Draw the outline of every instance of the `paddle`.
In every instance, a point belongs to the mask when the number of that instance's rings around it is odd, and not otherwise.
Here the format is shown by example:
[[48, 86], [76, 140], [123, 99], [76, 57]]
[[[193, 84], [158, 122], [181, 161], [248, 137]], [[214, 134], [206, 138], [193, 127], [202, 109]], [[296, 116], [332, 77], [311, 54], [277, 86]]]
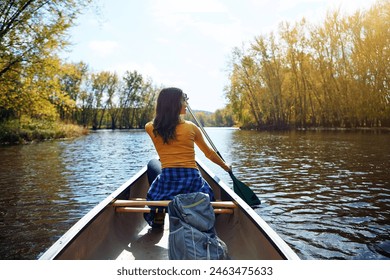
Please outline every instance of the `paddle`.
[[[254, 192], [246, 185], [235, 177], [232, 171], [230, 171], [229, 174], [233, 182], [233, 188], [234, 192], [240, 196], [249, 206], [257, 206], [261, 204], [260, 200], [258, 198]], [[214, 150], [221, 158], [223, 161], [224, 159], [223, 158], [214, 144], [210, 138], [201, 124], [197, 119], [195, 115], [192, 111], [187, 101], [187, 108], [190, 113], [197, 124], [203, 133]]]

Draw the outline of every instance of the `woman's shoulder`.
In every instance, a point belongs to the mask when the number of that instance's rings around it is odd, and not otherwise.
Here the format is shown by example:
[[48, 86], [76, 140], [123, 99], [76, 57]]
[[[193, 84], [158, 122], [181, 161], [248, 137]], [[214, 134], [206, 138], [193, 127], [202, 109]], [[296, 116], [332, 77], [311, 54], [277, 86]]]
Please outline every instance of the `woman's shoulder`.
[[196, 133], [200, 131], [199, 127], [194, 123], [191, 121], [185, 120], [184, 124], [186, 127], [186, 129], [193, 131]]
[[184, 123], [186, 126], [191, 127], [198, 127], [191, 121], [185, 120]]
[[146, 122], [145, 128], [147, 131], [152, 130], [153, 130], [154, 126], [153, 128], [153, 122], [151, 121], [147, 123]]

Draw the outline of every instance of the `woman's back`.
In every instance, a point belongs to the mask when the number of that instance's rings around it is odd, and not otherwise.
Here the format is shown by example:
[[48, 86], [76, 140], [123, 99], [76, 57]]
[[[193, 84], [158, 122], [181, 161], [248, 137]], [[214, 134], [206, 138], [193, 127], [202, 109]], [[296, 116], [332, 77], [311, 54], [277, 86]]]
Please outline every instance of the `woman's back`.
[[153, 131], [154, 127], [152, 122], [150, 122], [144, 127], [151, 138], [154, 144], [158, 154], [163, 168], [185, 167], [188, 168], [197, 168], [195, 160], [195, 155], [194, 144], [196, 140], [197, 135], [197, 131], [196, 127], [192, 122], [188, 121], [181, 121], [176, 127], [175, 135], [175, 139], [170, 140], [169, 143], [164, 143], [163, 139], [160, 135], [155, 136]]

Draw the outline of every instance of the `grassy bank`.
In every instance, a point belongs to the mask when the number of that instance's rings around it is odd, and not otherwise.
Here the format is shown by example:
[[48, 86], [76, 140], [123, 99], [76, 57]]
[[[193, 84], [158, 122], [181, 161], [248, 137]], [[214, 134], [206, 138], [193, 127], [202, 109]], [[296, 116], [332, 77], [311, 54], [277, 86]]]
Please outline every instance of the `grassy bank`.
[[54, 122], [39, 120], [30, 120], [13, 120], [0, 123], [0, 144], [23, 144], [32, 142], [66, 138], [73, 138], [88, 134], [88, 130], [76, 125], [61, 123], [63, 122], [53, 121]]

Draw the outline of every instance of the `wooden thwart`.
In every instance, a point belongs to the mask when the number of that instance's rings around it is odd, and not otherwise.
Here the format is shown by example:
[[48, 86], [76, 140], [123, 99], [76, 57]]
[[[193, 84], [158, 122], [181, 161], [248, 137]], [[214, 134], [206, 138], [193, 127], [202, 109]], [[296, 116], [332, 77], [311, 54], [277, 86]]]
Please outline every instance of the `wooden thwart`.
[[[152, 209], [148, 207], [116, 207], [116, 212], [125, 213], [148, 213], [152, 211]], [[225, 208], [214, 208], [214, 213], [217, 214], [231, 214], [233, 213], [233, 209]]]
[[[149, 201], [142, 199], [136, 199], [134, 200], [117, 200], [113, 202], [113, 206], [116, 207], [139, 207], [146, 206], [167, 207], [170, 201], [170, 200], [153, 201]], [[238, 207], [231, 201], [212, 201], [211, 204], [213, 207], [226, 208], [234, 208]]]
[[[112, 205], [116, 208], [116, 212], [128, 212], [133, 213], [137, 212], [142, 213], [149, 213], [151, 210], [151, 208], [145, 206], [160, 207], [167, 207], [170, 201], [171, 200], [155, 201], [149, 201], [142, 199], [136, 199], [134, 200], [118, 200], [114, 201]], [[238, 206], [231, 201], [214, 201], [210, 203], [213, 207], [216, 214], [233, 214], [233, 208], [235, 208]]]

